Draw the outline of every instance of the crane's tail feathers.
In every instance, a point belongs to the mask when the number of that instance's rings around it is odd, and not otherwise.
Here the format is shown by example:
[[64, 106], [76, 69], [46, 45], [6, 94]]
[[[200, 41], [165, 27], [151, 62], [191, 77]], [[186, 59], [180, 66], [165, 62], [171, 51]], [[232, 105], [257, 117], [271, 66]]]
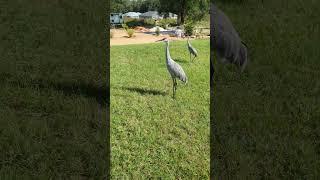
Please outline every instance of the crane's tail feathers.
[[188, 82], [188, 78], [186, 76], [185, 81], [183, 81], [186, 85]]

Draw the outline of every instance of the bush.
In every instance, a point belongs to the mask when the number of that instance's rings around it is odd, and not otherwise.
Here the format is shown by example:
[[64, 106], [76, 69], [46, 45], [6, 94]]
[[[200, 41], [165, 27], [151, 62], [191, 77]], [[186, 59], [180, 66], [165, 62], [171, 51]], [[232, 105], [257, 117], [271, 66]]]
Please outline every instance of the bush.
[[129, 28], [131, 28], [139, 26], [145, 26], [154, 27], [156, 25], [156, 21], [153, 19], [140, 19], [126, 18], [125, 23]]
[[159, 26], [165, 29], [169, 26], [176, 26], [177, 24], [177, 20], [176, 19], [168, 18], [164, 18], [166, 19], [161, 19], [159, 22]]
[[185, 34], [186, 36], [190, 36], [193, 35], [194, 28], [194, 24], [192, 23], [187, 23], [187, 25], [186, 23], [184, 28]]
[[197, 39], [201, 38], [201, 34], [200, 33], [196, 33], [196, 35], [195, 35]]
[[126, 25], [131, 28], [139, 26], [143, 26], [144, 24], [143, 20], [137, 19], [127, 18], [125, 22]]
[[128, 30], [128, 25], [126, 24], [122, 24], [122, 27], [126, 30]]
[[134, 30], [132, 29], [127, 29], [126, 31], [128, 35], [129, 38], [133, 37], [134, 33]]
[[157, 37], [158, 36], [160, 35], [160, 29], [161, 28], [157, 27], [155, 32]]
[[110, 38], [113, 38], [114, 32], [112, 31], [110, 31]]
[[167, 28], [169, 24], [167, 20], [168, 19], [161, 19], [158, 23], [159, 26], [165, 29], [167, 29]]
[[152, 26], [152, 27], [156, 25], [156, 21], [153, 19], [144, 19], [144, 25], [148, 26]]

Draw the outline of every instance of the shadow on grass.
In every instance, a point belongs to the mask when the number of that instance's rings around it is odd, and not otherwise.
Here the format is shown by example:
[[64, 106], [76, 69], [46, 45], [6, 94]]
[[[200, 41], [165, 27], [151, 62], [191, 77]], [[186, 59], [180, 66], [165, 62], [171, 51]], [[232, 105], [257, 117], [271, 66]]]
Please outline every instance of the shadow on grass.
[[186, 60], [179, 58], [175, 58], [174, 61], [180, 63], [190, 63], [189, 59], [187, 60]]
[[141, 94], [142, 95], [148, 94], [155, 95], [160, 95], [164, 96], [168, 94], [167, 93], [162, 91], [156, 90], [147, 89], [135, 87], [122, 87], [122, 89], [127, 90], [132, 92], [136, 92]]

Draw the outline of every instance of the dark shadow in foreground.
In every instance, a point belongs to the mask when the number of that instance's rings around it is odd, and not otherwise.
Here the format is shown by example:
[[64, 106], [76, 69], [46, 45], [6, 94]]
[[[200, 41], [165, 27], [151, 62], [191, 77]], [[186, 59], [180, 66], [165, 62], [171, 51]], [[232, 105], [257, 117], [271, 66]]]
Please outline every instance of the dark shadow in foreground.
[[59, 91], [61, 91], [66, 95], [81, 95], [87, 97], [95, 98], [98, 103], [103, 107], [107, 107], [105, 106], [109, 103], [107, 97], [109, 93], [109, 88], [107, 88], [106, 84], [102, 86], [98, 86], [93, 84], [90, 84], [82, 82], [72, 82], [68, 83], [62, 82], [58, 82], [60, 83], [50, 83], [51, 87]]
[[102, 106], [100, 107], [105, 107], [110, 104], [109, 103], [109, 97], [110, 93], [109, 89], [106, 82], [104, 85], [97, 85], [90, 83], [84, 82], [80, 80], [76, 81], [70, 81], [72, 82], [67, 81], [63, 82], [53, 82], [49, 80], [38, 79], [27, 83], [27, 85], [24, 81], [23, 83], [17, 82], [15, 83], [20, 86], [18, 87], [30, 86], [30, 84], [35, 87], [41, 89], [54, 89], [54, 90], [63, 92], [63, 94], [68, 96], [73, 95], [78, 95], [93, 98]]

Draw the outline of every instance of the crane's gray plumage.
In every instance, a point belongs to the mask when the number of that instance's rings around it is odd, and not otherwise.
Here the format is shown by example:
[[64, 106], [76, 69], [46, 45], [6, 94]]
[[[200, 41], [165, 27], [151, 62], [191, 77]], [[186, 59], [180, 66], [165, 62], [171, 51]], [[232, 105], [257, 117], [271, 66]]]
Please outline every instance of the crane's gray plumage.
[[192, 46], [190, 43], [189, 39], [189, 37], [187, 41], [188, 47], [188, 48], [190, 55], [190, 62], [191, 60], [191, 54], [195, 57], [192, 59], [195, 59], [198, 55], [198, 54], [197, 50], [193, 47]]
[[166, 44], [166, 62], [167, 68], [172, 78], [173, 82], [173, 98], [175, 98], [175, 93], [177, 88], [177, 84], [176, 79], [177, 78], [182, 81], [182, 82], [187, 83], [188, 80], [186, 75], [184, 71], [181, 66], [172, 59], [170, 55], [169, 46], [169, 40], [165, 38], [161, 40], [158, 41], [164, 41]]
[[211, 48], [217, 52], [218, 58], [220, 61], [224, 62], [232, 63], [237, 65], [241, 68], [241, 72], [244, 70], [248, 60], [248, 50], [246, 45], [241, 39], [239, 35], [233, 26], [229, 18], [219, 9], [213, 4], [211, 4], [211, 19], [213, 19], [213, 23], [211, 23], [211, 28], [213, 31], [213, 35]]

